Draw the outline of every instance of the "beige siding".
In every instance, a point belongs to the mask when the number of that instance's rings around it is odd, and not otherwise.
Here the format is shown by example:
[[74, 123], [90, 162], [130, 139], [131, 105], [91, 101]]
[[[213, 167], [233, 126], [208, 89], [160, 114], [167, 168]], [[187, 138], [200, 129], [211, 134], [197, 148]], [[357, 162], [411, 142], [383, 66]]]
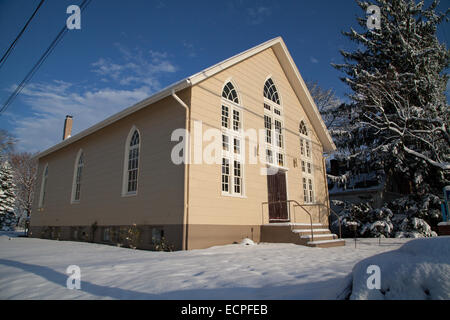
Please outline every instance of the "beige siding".
[[[134, 223], [143, 225], [156, 224], [182, 224], [184, 212], [184, 165], [175, 166], [170, 159], [172, 147], [177, 143], [169, 141], [174, 128], [185, 128], [185, 110], [172, 97], [168, 97], [129, 116], [40, 159], [36, 194], [31, 222], [31, 226], [88, 226], [97, 221], [98, 225], [130, 225]], [[139, 129], [141, 142], [138, 187], [137, 196], [122, 197], [122, 191], [125, 145], [126, 139], [133, 125]], [[84, 153], [84, 165], [81, 186], [81, 198], [79, 204], [71, 204], [71, 196], [76, 154], [81, 148]], [[41, 185], [42, 171], [47, 162], [49, 166], [47, 189], [44, 209], [41, 211], [37, 209]], [[188, 103], [190, 98], [190, 89], [186, 89], [178, 95]]]
[[[249, 153], [255, 156], [256, 149], [250, 150], [249, 138], [245, 138], [244, 147], [246, 160], [243, 166], [243, 187], [244, 193], [242, 197], [224, 196], [221, 190], [221, 164], [206, 164], [174, 165], [171, 160], [171, 150], [178, 143], [169, 141], [173, 130], [186, 127], [185, 109], [169, 96], [69, 145], [47, 155], [40, 159], [35, 202], [30, 226], [42, 229], [47, 226], [89, 226], [96, 222], [100, 226], [119, 226], [135, 224], [149, 227], [153, 225], [170, 225], [179, 249], [185, 240], [184, 228], [188, 223], [186, 240], [188, 249], [238, 241], [243, 237], [251, 237], [258, 242], [260, 238], [260, 225], [268, 222], [268, 208], [261, 203], [268, 201], [267, 188], [267, 177], [260, 172], [263, 164], [248, 164]], [[264, 126], [263, 88], [268, 76], [272, 78], [281, 97], [284, 121], [285, 166], [287, 170], [287, 198], [303, 204], [302, 176], [300, 159], [299, 124], [302, 119], [311, 131], [314, 169], [314, 190], [316, 203], [327, 204], [328, 196], [323, 168], [322, 146], [313, 129], [273, 50], [269, 48], [177, 94], [190, 106], [191, 152], [194, 145], [194, 121], [202, 121], [203, 132], [211, 128], [221, 129], [221, 94], [224, 83], [231, 79], [240, 95], [240, 104], [243, 108], [242, 121], [243, 129], [263, 130]], [[122, 196], [125, 142], [130, 130], [134, 125], [140, 130], [141, 138], [138, 190], [137, 196]], [[84, 153], [84, 163], [80, 203], [70, 204], [76, 156], [81, 148]], [[48, 181], [44, 210], [38, 210], [42, 171], [47, 163], [49, 167]], [[300, 208], [291, 208], [292, 222], [309, 222], [309, 217]], [[308, 207], [315, 221], [327, 224], [326, 212]], [[294, 168], [294, 159], [298, 160], [298, 166]], [[184, 178], [188, 171], [189, 177], [188, 183]], [[259, 153], [265, 154], [264, 148], [260, 148]]]
[[[200, 83], [192, 88], [192, 121], [203, 121], [203, 132], [209, 128], [221, 128], [221, 90], [227, 80], [232, 79], [241, 98], [240, 105], [244, 107], [243, 124], [243, 129], [254, 129], [258, 130], [264, 128], [263, 89], [266, 79], [271, 76], [281, 96], [284, 117], [285, 165], [288, 169], [287, 178], [288, 199], [294, 199], [303, 204], [303, 196], [301, 166], [293, 168], [293, 158], [300, 158], [300, 150], [298, 130], [300, 121], [304, 120], [310, 129], [312, 129], [308, 119], [281, 67], [272, 49], [268, 49], [231, 67]], [[267, 177], [260, 174], [261, 165], [253, 165], [246, 163], [244, 167], [244, 198], [222, 196], [221, 189], [221, 165], [190, 165], [190, 201], [189, 224], [232, 225], [260, 225], [262, 221], [262, 202], [267, 201]], [[322, 155], [322, 146], [317, 137], [313, 134], [312, 139], [313, 145], [315, 192], [317, 202], [324, 203], [327, 198], [327, 191], [324, 181]], [[309, 222], [309, 217], [297, 208], [296, 222]], [[248, 160], [248, 152], [255, 152], [249, 149], [249, 142], [246, 138], [246, 160]], [[268, 216], [267, 207], [264, 207], [264, 222], [267, 223]], [[318, 212], [314, 212], [314, 221], [319, 221]]]

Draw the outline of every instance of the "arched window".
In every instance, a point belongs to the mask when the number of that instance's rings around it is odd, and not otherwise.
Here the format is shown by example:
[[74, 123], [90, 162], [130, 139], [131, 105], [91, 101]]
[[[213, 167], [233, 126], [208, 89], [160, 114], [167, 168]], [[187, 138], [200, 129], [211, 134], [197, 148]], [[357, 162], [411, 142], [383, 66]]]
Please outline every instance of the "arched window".
[[300, 149], [300, 154], [302, 175], [303, 189], [304, 203], [314, 203], [314, 174], [313, 167], [312, 144], [310, 138], [309, 139], [308, 129], [304, 121], [302, 120], [299, 125]]
[[80, 150], [76, 158], [75, 165], [73, 184], [72, 193], [72, 203], [79, 202], [80, 200], [81, 183], [82, 175], [84, 164], [84, 155], [82, 150]]
[[139, 164], [140, 144], [140, 135], [138, 129], [133, 127], [128, 137], [126, 145], [125, 154], [124, 182], [123, 189], [123, 195], [132, 195], [137, 193], [138, 181]]
[[301, 156], [309, 159], [312, 158], [311, 145], [310, 138], [309, 140], [308, 134], [308, 130], [304, 121], [301, 121], [299, 127], [300, 140], [300, 144]]
[[301, 121], [299, 126], [299, 130], [300, 134], [305, 135], [303, 136], [308, 136], [308, 133], [307, 128], [304, 122], [305, 121]]
[[44, 168], [42, 177], [40, 194], [39, 203], [39, 209], [43, 209], [44, 208], [46, 192], [48, 176], [48, 164], [46, 164], [45, 168]]
[[284, 154], [284, 138], [283, 127], [284, 119], [281, 111], [280, 96], [272, 78], [268, 78], [265, 83], [263, 92], [264, 96], [264, 123], [266, 147], [266, 162], [269, 164], [273, 164], [282, 167], [285, 165]]
[[238, 93], [231, 81], [228, 81], [223, 88], [221, 101], [222, 143], [222, 185], [221, 189], [223, 195], [230, 195], [239, 196], [243, 195], [243, 169], [241, 159], [244, 153], [244, 140], [242, 136], [242, 119], [243, 111], [239, 104], [239, 98]]
[[233, 102], [238, 104], [239, 102], [238, 96], [236, 91], [232, 83], [230, 82], [228, 82], [224, 87], [222, 93], [222, 97]]
[[280, 101], [278, 92], [276, 87], [272, 79], [270, 78], [265, 82], [264, 89], [264, 97], [273, 102], [279, 105], [280, 105]]

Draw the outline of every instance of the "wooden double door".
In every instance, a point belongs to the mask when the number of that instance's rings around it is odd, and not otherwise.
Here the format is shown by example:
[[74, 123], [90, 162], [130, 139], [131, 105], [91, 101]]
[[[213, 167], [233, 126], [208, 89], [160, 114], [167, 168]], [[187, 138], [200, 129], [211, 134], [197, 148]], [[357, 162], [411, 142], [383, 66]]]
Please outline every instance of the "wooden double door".
[[272, 222], [289, 221], [288, 212], [287, 194], [286, 181], [286, 173], [283, 171], [279, 171], [275, 174], [271, 175], [267, 175], [268, 194], [269, 210], [269, 221]]

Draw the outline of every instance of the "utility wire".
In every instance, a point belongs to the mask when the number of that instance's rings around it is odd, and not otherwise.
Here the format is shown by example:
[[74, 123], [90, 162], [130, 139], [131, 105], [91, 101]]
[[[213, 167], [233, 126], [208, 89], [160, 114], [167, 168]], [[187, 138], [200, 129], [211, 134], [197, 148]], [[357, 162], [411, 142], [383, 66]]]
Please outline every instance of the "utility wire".
[[17, 42], [20, 38], [30, 23], [32, 19], [33, 19], [37, 12], [44, 2], [44, 0], [41, 0], [37, 7], [20, 32], [15, 39], [11, 44], [0, 60], [0, 70], [1, 68], [7, 59], [14, 48]]
[[[27, 74], [20, 84], [18, 85], [14, 91], [8, 98], [3, 105], [0, 110], [0, 115], [5, 111], [26, 85], [51, 53], [56, 46], [62, 39], [67, 32], [67, 27], [65, 24], [56, 37], [40, 58], [33, 67]], [[80, 6], [80, 12], [87, 7], [91, 0], [83, 0]]]

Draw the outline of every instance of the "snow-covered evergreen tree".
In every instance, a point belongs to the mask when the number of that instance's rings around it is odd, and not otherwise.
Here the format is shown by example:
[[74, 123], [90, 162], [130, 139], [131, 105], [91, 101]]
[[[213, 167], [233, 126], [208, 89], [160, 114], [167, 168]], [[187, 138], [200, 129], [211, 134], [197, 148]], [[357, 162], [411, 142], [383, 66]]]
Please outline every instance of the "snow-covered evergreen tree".
[[12, 169], [7, 160], [0, 165], [0, 230], [7, 231], [13, 231], [16, 224], [16, 217], [14, 213], [15, 196], [14, 192], [15, 186], [13, 180], [13, 174]]
[[[445, 93], [448, 77], [444, 70], [449, 66], [450, 54], [445, 45], [440, 44], [436, 36], [437, 27], [449, 13], [439, 14], [435, 12], [438, 2], [434, 2], [426, 9], [423, 2], [399, 0], [378, 0], [373, 3], [381, 9], [381, 29], [369, 30], [366, 25], [367, 17], [359, 18], [358, 22], [363, 29], [359, 32], [353, 29], [343, 34], [358, 44], [358, 48], [353, 52], [340, 51], [345, 59], [345, 64], [333, 65], [347, 75], [341, 79], [355, 92], [351, 97], [354, 102], [353, 106], [359, 126], [352, 131], [351, 144], [347, 156], [357, 158], [375, 171], [381, 168], [386, 176], [401, 179], [408, 187], [410, 193], [423, 194], [430, 192], [440, 194], [443, 186], [449, 183], [450, 159], [449, 107], [446, 101]], [[370, 3], [358, 1], [358, 5], [366, 12]]]
[[[344, 237], [354, 237], [353, 223], [357, 225], [357, 237], [411, 237], [415, 238], [436, 236], [430, 225], [436, 225], [436, 221], [440, 221], [440, 202], [438, 197], [431, 195], [420, 196], [416, 195], [410, 195], [402, 197], [384, 205], [382, 208], [372, 208], [371, 204], [367, 203], [363, 203], [355, 204], [343, 201], [333, 200], [333, 205], [341, 209], [339, 214], [341, 223], [342, 233]], [[337, 220], [334, 220], [331, 227], [334, 232], [337, 232], [339, 225]]]

